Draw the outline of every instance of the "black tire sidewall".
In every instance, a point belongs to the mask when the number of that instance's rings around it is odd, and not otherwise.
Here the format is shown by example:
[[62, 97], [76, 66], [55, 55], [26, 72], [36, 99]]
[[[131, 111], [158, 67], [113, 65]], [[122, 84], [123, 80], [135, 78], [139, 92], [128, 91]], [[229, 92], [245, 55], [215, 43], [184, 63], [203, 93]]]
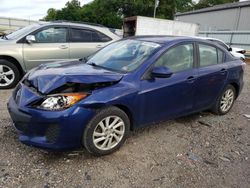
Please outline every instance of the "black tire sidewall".
[[[117, 107], [111, 106], [113, 107], [109, 107], [98, 110], [97, 111], [96, 115], [93, 117], [87, 125], [85, 129], [83, 134], [82, 143], [86, 150], [93, 155], [97, 156], [106, 155], [112, 153], [118, 149], [123, 145], [127, 138], [129, 133], [130, 127], [130, 121], [126, 113], [122, 110]], [[123, 137], [121, 141], [113, 148], [109, 150], [101, 150], [96, 147], [93, 142], [93, 133], [98, 123], [102, 120], [108, 116], [117, 116], [121, 118], [124, 121], [125, 125], [125, 132]]]
[[5, 65], [12, 69], [15, 75], [15, 79], [14, 80], [10, 85], [6, 86], [0, 86], [0, 89], [10, 89], [16, 86], [20, 79], [21, 75], [18, 69], [13, 63], [9, 61], [4, 59], [0, 59], [0, 65]]

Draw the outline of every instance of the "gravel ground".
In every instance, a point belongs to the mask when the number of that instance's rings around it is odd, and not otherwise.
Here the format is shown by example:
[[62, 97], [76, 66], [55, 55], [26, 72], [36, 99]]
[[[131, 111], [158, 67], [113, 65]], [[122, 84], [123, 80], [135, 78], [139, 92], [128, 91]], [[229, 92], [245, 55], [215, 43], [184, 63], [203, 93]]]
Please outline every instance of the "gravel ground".
[[97, 158], [89, 155], [84, 151], [78, 151], [62, 153], [51, 153], [23, 145], [18, 141], [18, 137], [13, 127], [9, 116], [6, 109], [6, 102], [11, 93], [11, 90], [0, 91], [0, 187], [36, 187], [40, 188], [57, 187], [71, 187], [75, 188], [86, 187], [246, 187], [250, 187], [250, 120], [246, 118], [243, 114], [250, 114], [250, 65], [246, 66], [245, 85], [243, 92], [236, 102], [230, 113], [224, 116], [217, 116], [208, 112], [204, 112], [177, 119], [132, 132], [125, 145], [118, 151], [111, 155]]

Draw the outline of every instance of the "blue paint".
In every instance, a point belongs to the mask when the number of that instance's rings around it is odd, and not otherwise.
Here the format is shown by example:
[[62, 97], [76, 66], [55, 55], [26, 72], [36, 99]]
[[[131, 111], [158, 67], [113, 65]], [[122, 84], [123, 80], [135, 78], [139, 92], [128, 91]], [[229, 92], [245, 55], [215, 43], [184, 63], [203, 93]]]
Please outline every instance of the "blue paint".
[[[11, 97], [8, 103], [8, 108], [11, 116], [20, 136], [20, 141], [26, 144], [46, 149], [57, 150], [64, 150], [82, 147], [81, 146], [82, 135], [87, 124], [95, 115], [96, 109], [113, 105], [125, 107], [130, 113], [133, 128], [142, 127], [154, 123], [174, 118], [207, 109], [211, 108], [214, 103], [228, 83], [237, 86], [238, 95], [243, 87], [243, 76], [242, 61], [233, 59], [230, 53], [223, 48], [210, 42], [199, 39], [185, 38], [154, 37], [135, 37], [131, 39], [158, 43], [161, 47], [154, 53], [145, 60], [141, 66], [133, 71], [125, 73], [121, 73], [89, 65], [80, 61], [66, 62], [59, 62], [40, 66], [32, 70], [26, 75], [24, 79], [28, 79], [37, 90], [32, 89], [21, 82]], [[153, 64], [163, 53], [174, 45], [186, 43], [193, 43], [195, 47], [198, 42], [212, 45], [224, 52], [225, 56], [223, 63], [206, 67], [199, 67], [199, 59], [196, 50], [194, 56], [195, 62], [193, 68], [185, 71], [174, 73], [168, 78], [156, 77], [150, 77], [150, 71]], [[37, 101], [42, 100], [48, 94], [67, 83], [80, 83], [87, 84], [115, 82], [115, 84], [105, 87], [93, 90], [89, 96], [67, 109], [60, 111], [47, 111], [35, 108], [31, 105]], [[51, 142], [47, 136], [47, 131], [52, 127], [57, 127], [56, 139]], [[171, 72], [167, 69], [158, 68], [155, 72], [164, 74]], [[18, 92], [18, 102], [16, 98]]]

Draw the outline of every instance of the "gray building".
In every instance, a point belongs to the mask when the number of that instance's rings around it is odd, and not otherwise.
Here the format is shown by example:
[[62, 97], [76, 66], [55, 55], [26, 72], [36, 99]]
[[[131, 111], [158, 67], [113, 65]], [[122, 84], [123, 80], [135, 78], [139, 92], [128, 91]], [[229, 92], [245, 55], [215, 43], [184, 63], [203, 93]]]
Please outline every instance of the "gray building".
[[181, 21], [191, 22], [199, 24], [200, 36], [216, 38], [220, 39], [232, 46], [240, 47], [250, 51], [250, 0], [248, 1], [240, 2], [224, 4], [198, 10], [182, 13], [178, 13], [175, 15], [175, 19]]
[[200, 30], [203, 31], [233, 31], [231, 30], [238, 31], [250, 31], [250, 1], [245, 1], [243, 2], [231, 3], [219, 5], [211, 7], [193, 11], [182, 13], [178, 13], [175, 15], [175, 19], [181, 21], [185, 21], [189, 22], [198, 23], [200, 26]]

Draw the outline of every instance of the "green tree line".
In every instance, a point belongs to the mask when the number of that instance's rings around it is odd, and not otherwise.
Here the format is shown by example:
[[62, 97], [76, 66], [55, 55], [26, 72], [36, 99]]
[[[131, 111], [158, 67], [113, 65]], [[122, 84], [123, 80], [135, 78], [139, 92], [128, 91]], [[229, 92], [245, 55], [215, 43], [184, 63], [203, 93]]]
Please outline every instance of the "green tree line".
[[[48, 9], [47, 14], [42, 20], [49, 21], [59, 20], [78, 21], [96, 23], [104, 25], [108, 27], [115, 28], [121, 28], [123, 19], [125, 17], [136, 16], [134, 15], [147, 16], [152, 17], [154, 12], [155, 0], [94, 0], [91, 2], [82, 6], [78, 0], [71, 0], [66, 3], [64, 8], [57, 10], [53, 8]], [[160, 0], [156, 15], [157, 18], [172, 19], [177, 12], [185, 12], [212, 6], [225, 3], [236, 2], [240, 0], [200, 0], [197, 4], [191, 0]]]

